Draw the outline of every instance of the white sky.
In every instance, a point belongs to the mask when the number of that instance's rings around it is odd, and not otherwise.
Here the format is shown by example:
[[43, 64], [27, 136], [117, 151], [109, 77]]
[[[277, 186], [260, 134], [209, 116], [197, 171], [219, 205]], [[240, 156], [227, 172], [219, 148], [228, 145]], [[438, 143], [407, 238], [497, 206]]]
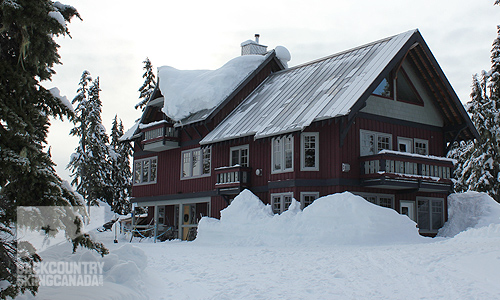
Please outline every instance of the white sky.
[[[292, 58], [288, 66], [293, 66], [412, 29], [418, 28], [447, 76], [462, 102], [468, 102], [472, 75], [490, 67], [490, 53], [492, 41], [497, 36], [496, 25], [500, 23], [500, 7], [487, 0], [386, 0], [382, 1], [364, 0], [351, 1], [291, 0], [258, 0], [242, 2], [233, 0], [191, 1], [175, 1], [147, 0], [141, 1], [119, 0], [58, 0], [63, 3], [76, 6], [84, 21], [75, 20], [68, 26], [73, 38], [58, 38], [62, 65], [57, 67], [53, 81], [43, 84], [49, 88], [55, 86], [71, 100], [75, 96], [82, 70], [87, 70], [95, 77], [100, 76], [103, 122], [109, 133], [115, 113], [122, 119], [127, 130], [142, 113], [133, 108], [138, 101], [138, 88], [142, 85], [143, 61], [148, 56], [155, 67], [167, 65], [180, 69], [215, 69], [240, 54], [240, 42], [254, 38], [255, 32], [261, 35], [260, 42], [272, 49], [279, 45], [285, 46], [291, 52]], [[65, 180], [70, 180], [69, 173], [65, 168], [77, 144], [78, 139], [68, 136], [73, 124], [54, 120], [50, 129], [49, 142], [58, 174]]]

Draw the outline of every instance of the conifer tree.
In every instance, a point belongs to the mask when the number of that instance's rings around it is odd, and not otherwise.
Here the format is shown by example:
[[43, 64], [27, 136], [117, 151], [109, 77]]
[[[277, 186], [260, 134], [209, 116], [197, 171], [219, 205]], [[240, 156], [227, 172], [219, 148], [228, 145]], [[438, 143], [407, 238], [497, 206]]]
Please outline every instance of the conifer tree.
[[[455, 173], [457, 180], [455, 186], [456, 191], [463, 191], [472, 190], [482, 192], [486, 192], [492, 197], [498, 201], [500, 200], [500, 122], [499, 118], [500, 108], [500, 39], [498, 36], [494, 41], [491, 53], [491, 58], [492, 66], [489, 72], [483, 72], [480, 79], [477, 75], [474, 75], [471, 96], [471, 100], [468, 104], [468, 111], [474, 124], [477, 129], [481, 139], [467, 142], [462, 142], [453, 149], [450, 155], [458, 161]], [[500, 37], [500, 27], [497, 28]]]
[[[47, 0], [11, 0], [0, 2], [0, 166], [0, 283], [0, 299], [6, 299], [28, 291], [35, 295], [38, 287], [33, 285], [26, 286], [17, 283], [17, 270], [32, 270], [34, 263], [41, 259], [29, 242], [17, 243], [16, 236], [16, 214], [18, 206], [70, 206], [82, 205], [77, 197], [62, 181], [56, 173], [49, 153], [44, 149], [47, 145], [47, 135], [50, 125], [50, 117], [56, 118], [73, 117], [73, 110], [40, 84], [52, 78], [54, 64], [60, 64], [60, 57], [57, 50], [59, 46], [54, 40], [55, 36], [70, 34], [66, 24], [74, 17], [80, 17], [76, 8]], [[96, 250], [103, 255], [107, 252], [103, 245], [92, 241], [89, 235], [81, 232], [82, 222], [78, 215], [63, 215], [57, 228], [52, 229], [65, 231], [68, 238], [72, 241], [74, 251], [80, 245]], [[68, 232], [72, 225], [76, 225], [76, 231]], [[18, 255], [21, 250], [27, 250], [26, 255]]]
[[131, 193], [131, 181], [132, 175], [130, 167], [131, 148], [129, 144], [120, 141], [119, 139], [124, 133], [123, 125], [121, 119], [118, 123], [118, 117], [115, 115], [112, 126], [111, 133], [111, 148], [110, 152], [111, 154], [112, 176], [111, 184], [112, 192], [112, 202], [109, 203], [113, 211], [120, 214], [126, 214], [130, 212], [131, 208], [131, 204], [129, 200], [129, 197]]
[[80, 82], [77, 96], [73, 99], [73, 103], [77, 105], [75, 112], [74, 127], [70, 133], [80, 138], [79, 144], [72, 155], [68, 166], [72, 173], [73, 180], [72, 184], [76, 186], [77, 192], [83, 196], [88, 205], [99, 205], [99, 201], [108, 202], [111, 197], [110, 193], [111, 173], [111, 167], [108, 161], [109, 156], [108, 137], [102, 124], [101, 115], [102, 105], [99, 94], [100, 90], [99, 83], [99, 78], [93, 80], [87, 90], [87, 85], [91, 80], [90, 75], [88, 71], [84, 71]]
[[143, 110], [148, 101], [150, 96], [153, 92], [156, 85], [156, 78], [154, 73], [153, 72], [153, 67], [151, 61], [147, 57], [145, 61], [143, 61], [144, 65], [143, 70], [144, 68], [145, 72], [142, 76], [145, 80], [143, 84], [139, 89], [140, 95], [139, 97], [140, 101], [139, 103], [135, 105], [135, 109], [141, 108]]

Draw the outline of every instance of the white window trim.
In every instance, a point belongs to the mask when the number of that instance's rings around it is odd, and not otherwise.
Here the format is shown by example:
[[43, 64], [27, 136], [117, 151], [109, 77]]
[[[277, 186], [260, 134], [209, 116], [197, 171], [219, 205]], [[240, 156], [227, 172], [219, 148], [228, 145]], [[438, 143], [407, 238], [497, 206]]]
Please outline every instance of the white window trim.
[[300, 195], [300, 201], [301, 209], [304, 209], [305, 207], [305, 197], [308, 196], [314, 196], [317, 200], [319, 197], [319, 192], [301, 192]]
[[[389, 146], [390, 146], [388, 150], [392, 150], [393, 146], [392, 144], [393, 144], [392, 134], [366, 130], [362, 129], [360, 129], [360, 134], [359, 138], [360, 142], [360, 156], [365, 156], [379, 154], [377, 153], [383, 149], [378, 149], [378, 137], [388, 137], [390, 141], [389, 142]], [[375, 145], [376, 149], [374, 149], [375, 154], [363, 154], [362, 152], [363, 144], [362, 139], [364, 134], [371, 134], [375, 135]]]
[[[207, 177], [211, 175], [211, 156], [212, 154], [210, 150], [210, 157], [209, 159], [210, 161], [209, 173], [203, 174], [203, 168], [204, 152], [206, 148], [192, 148], [194, 149], [185, 150], [181, 152], [181, 158], [180, 179], [183, 180], [193, 179], [198, 178]], [[194, 152], [197, 151], [201, 151], [200, 160], [201, 175], [194, 176], [192, 175], [183, 177], [184, 165], [184, 154], [186, 153], [190, 153], [190, 167], [191, 173], [193, 169], [192, 164], [193, 151]], [[210, 149], [210, 147], [207, 148]]]
[[[287, 210], [289, 209], [287, 208], [288, 209], [283, 208], [285, 207], [284, 197], [286, 196], [290, 196], [292, 199], [292, 203], [294, 198], [293, 196], [293, 192], [287, 192], [283, 193], [275, 193], [271, 194], [271, 208], [274, 214], [280, 214]], [[274, 198], [276, 197], [280, 197], [280, 210], [279, 212], [275, 212], [274, 207]]]
[[[294, 137], [289, 135], [285, 136], [277, 137], [271, 139], [271, 173], [274, 174], [289, 172], [292, 172], [294, 169]], [[279, 139], [280, 140], [281, 140], [282, 149], [281, 150], [281, 155], [280, 153], [281, 159], [282, 169], [278, 170], [275, 169], [274, 156], [274, 141]], [[292, 164], [291, 168], [285, 168], [286, 162], [285, 141], [285, 140], [288, 136], [291, 140], [292, 148]]]
[[416, 153], [416, 148], [415, 144], [418, 143], [422, 143], [426, 145], [426, 154], [424, 155], [429, 155], [429, 142], [428, 140], [415, 138], [413, 144], [414, 152], [412, 153]]
[[[319, 133], [317, 132], [307, 132], [301, 134], [301, 171], [319, 171]], [[313, 167], [305, 167], [305, 137], [309, 137], [311, 136], [315, 137], [315, 166]]]
[[396, 151], [400, 151], [399, 148], [400, 142], [403, 141], [409, 141], [411, 146], [411, 147], [410, 151], [407, 151], [407, 153], [414, 153], [413, 150], [415, 141], [411, 138], [403, 137], [398, 136], [397, 139], [397, 146], [398, 144]]
[[[141, 159], [138, 159], [134, 160], [133, 169], [133, 185], [136, 186], [152, 184], [156, 184], [157, 183], [158, 173], [158, 158], [159, 157], [155, 156], [154, 157], [150, 157]], [[147, 181], [144, 181], [143, 174], [143, 169], [144, 163], [145, 161], [149, 161], [149, 166], [148, 177], [149, 177]], [[152, 160], [156, 160], [156, 175], [154, 180], [150, 180], [151, 174], [151, 162]], [[136, 165], [137, 163], [141, 163], [140, 177], [140, 182], [136, 183]]]
[[[425, 200], [429, 201], [429, 220], [430, 224], [428, 225], [432, 226], [433, 222], [432, 217], [433, 213], [432, 212], [432, 201], [441, 201], [443, 205], [442, 206], [443, 210], [442, 213], [442, 217], [441, 215], [443, 226], [445, 222], [445, 212], [446, 208], [445, 205], [445, 201], [443, 198], [427, 197], [417, 196], [416, 199], [415, 206], [416, 212], [417, 226], [419, 223], [419, 218], [418, 201], [421, 200]], [[419, 228], [419, 231], [423, 233], [437, 233], [439, 229], [440, 228], [431, 228], [430, 230], [424, 229], [423, 230]]]
[[[367, 201], [371, 203], [370, 201], [365, 198], [368, 197], [377, 197], [377, 203], [373, 203], [375, 204], [380, 206], [379, 198], [391, 198], [391, 209], [395, 209], [395, 195], [391, 194], [370, 193], [363, 192], [353, 192], [353, 194], [363, 197]], [[382, 206], [383, 207], [387, 208], [388, 207]]]
[[[241, 152], [242, 148], [243, 150], [246, 149], [248, 154], [248, 161], [249, 159], [250, 157], [249, 146], [247, 143], [246, 145], [242, 145], [233, 147], [230, 148], [229, 155], [229, 165], [232, 166], [232, 152], [238, 150], [239, 150], [239, 157], [238, 159], [240, 162], [237, 164], [241, 165]], [[250, 165], [249, 162], [248, 163], [248, 165]]]

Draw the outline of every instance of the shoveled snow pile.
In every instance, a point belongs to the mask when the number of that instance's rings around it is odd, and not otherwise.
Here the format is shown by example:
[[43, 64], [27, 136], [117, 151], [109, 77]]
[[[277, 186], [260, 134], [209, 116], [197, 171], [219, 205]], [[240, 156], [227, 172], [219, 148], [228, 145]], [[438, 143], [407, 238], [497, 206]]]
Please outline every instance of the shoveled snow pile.
[[460, 233], [466, 231], [469, 235], [480, 229], [488, 231], [497, 231], [500, 237], [500, 204], [498, 203], [487, 194], [470, 191], [471, 192], [452, 194], [448, 197], [448, 220], [440, 230], [437, 236], [448, 237], [453, 237]]
[[164, 103], [163, 112], [174, 121], [178, 121], [198, 111], [215, 107], [225, 99], [237, 86], [242, 81], [255, 70], [264, 60], [266, 56], [258, 55], [246, 55], [232, 59], [220, 68], [216, 70], [179, 70], [169, 66], [163, 66], [158, 69], [159, 85], [160, 90], [164, 98]]
[[326, 196], [316, 200], [302, 211], [295, 200], [288, 210], [279, 215], [274, 215], [270, 205], [266, 205], [256, 196], [246, 189], [237, 196], [229, 206], [221, 212], [221, 220], [204, 217], [199, 224], [197, 238], [194, 243], [203, 244], [207, 243], [226, 244], [241, 246], [261, 246], [326, 245], [376, 245], [420, 242], [426, 239], [419, 235], [415, 223], [406, 216], [398, 214], [395, 210], [381, 207], [373, 204], [360, 197], [348, 192]]

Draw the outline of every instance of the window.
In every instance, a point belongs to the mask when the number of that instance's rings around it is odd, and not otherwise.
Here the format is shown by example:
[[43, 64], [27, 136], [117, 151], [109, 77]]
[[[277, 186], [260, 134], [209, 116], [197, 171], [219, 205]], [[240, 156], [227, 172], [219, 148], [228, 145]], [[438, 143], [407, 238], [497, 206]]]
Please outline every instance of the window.
[[417, 221], [419, 229], [423, 232], [437, 232], [437, 230], [443, 226], [444, 222], [444, 199], [429, 199], [417, 198]]
[[278, 214], [279, 214], [288, 209], [292, 202], [293, 197], [293, 193], [281, 193], [279, 194], [271, 194], [271, 203], [273, 211], [273, 213]]
[[301, 138], [301, 170], [306, 171], [319, 171], [319, 133], [302, 133]]
[[374, 90], [373, 94], [393, 99], [393, 81], [392, 76], [386, 76], [388, 77], [384, 78], [377, 88]]
[[376, 154], [380, 151], [385, 149], [386, 150], [392, 150], [392, 135], [383, 133], [373, 132], [364, 130], [360, 130], [360, 155], [363, 156]]
[[377, 205], [388, 208], [394, 208], [394, 197], [393, 195], [381, 194], [373, 194], [359, 193], [355, 193], [370, 202]]
[[211, 165], [211, 148], [204, 148], [202, 149], [198, 148], [184, 151], [181, 154], [182, 163], [181, 164], [181, 179], [188, 178], [194, 178], [199, 177], [206, 176], [210, 175]]
[[415, 153], [418, 154], [424, 155], [428, 155], [428, 140], [418, 139], [414, 139], [414, 145]]
[[151, 184], [156, 183], [157, 173], [157, 157], [151, 157], [144, 159], [139, 159], [134, 161], [134, 185], [147, 184]]
[[410, 138], [408, 138], [398, 137], [398, 151], [403, 152], [412, 153], [413, 140]]
[[301, 195], [301, 208], [303, 209], [314, 202], [318, 197], [319, 199], [319, 192], [302, 192]]
[[273, 138], [272, 141], [272, 148], [271, 146], [272, 156], [271, 158], [272, 162], [272, 173], [277, 173], [284, 172], [293, 171], [293, 136], [283, 136], [285, 137]]
[[244, 167], [248, 167], [249, 165], [249, 160], [248, 162], [249, 156], [249, 146], [247, 145], [242, 145], [244, 146], [232, 147], [230, 150], [230, 156], [231, 154], [230, 161], [230, 166], [240, 165], [240, 166]]
[[397, 72], [396, 78], [391, 74], [384, 78], [382, 81], [373, 92], [372, 94], [392, 99], [394, 99], [396, 94], [396, 99], [399, 101], [405, 102], [413, 104], [423, 105], [423, 102], [421, 98], [415, 88], [412, 84], [407, 74], [402, 67]]

